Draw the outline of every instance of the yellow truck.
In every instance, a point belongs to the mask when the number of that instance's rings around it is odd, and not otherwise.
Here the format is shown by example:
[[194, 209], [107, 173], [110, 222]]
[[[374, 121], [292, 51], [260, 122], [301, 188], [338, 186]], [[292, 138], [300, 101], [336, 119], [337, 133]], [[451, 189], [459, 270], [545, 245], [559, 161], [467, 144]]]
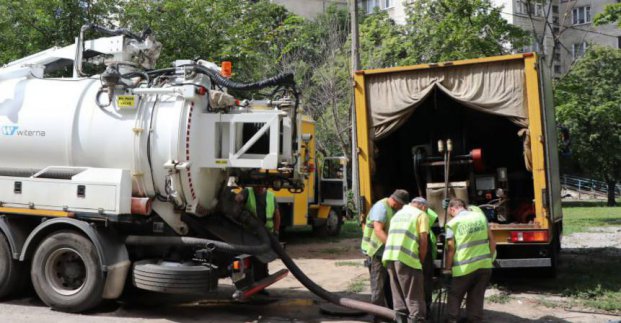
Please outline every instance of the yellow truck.
[[300, 154], [298, 163], [303, 167], [307, 177], [304, 181], [304, 189], [300, 192], [294, 192], [284, 189], [274, 191], [281, 214], [281, 229], [305, 227], [311, 225], [314, 233], [323, 236], [334, 236], [339, 234], [346, 212], [348, 183], [346, 174], [347, 162], [346, 157], [328, 157], [318, 156], [316, 149], [315, 122], [309, 117], [304, 115], [299, 118], [298, 125], [300, 131], [299, 150]]
[[[562, 228], [562, 219], [556, 129], [550, 83], [545, 67], [535, 53], [519, 54], [422, 65], [356, 71], [355, 76], [355, 97], [358, 143], [359, 177], [363, 214], [369, 210], [372, 203], [388, 195], [396, 188], [407, 189], [412, 196], [424, 195], [440, 216], [439, 227], [443, 226], [445, 219], [441, 204], [448, 186], [449, 197], [460, 197], [471, 205], [479, 206], [487, 217], [498, 247], [497, 267], [536, 267], [553, 274], [557, 264]], [[449, 139], [452, 150], [448, 158], [440, 151], [446, 151]], [[448, 185], [445, 186], [445, 167], [448, 163]]]

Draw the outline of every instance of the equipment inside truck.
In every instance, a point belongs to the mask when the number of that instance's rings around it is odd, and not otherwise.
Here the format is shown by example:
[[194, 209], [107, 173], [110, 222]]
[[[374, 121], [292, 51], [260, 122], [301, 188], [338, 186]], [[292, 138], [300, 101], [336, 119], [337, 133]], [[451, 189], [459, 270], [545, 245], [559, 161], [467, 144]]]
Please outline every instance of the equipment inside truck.
[[481, 111], [465, 105], [455, 100], [436, 88], [430, 92], [399, 127], [373, 142], [373, 160], [375, 164], [372, 180], [374, 189], [373, 198], [377, 200], [389, 195], [395, 187], [406, 189], [414, 196], [422, 195], [427, 197], [432, 207], [440, 213], [444, 182], [443, 154], [438, 151], [438, 141], [451, 139], [453, 148], [451, 155], [449, 183], [453, 195], [464, 199], [467, 203], [480, 206], [490, 222], [503, 223], [530, 223], [535, 217], [532, 173], [527, 169], [524, 154], [524, 138], [520, 132], [523, 128], [508, 117]]

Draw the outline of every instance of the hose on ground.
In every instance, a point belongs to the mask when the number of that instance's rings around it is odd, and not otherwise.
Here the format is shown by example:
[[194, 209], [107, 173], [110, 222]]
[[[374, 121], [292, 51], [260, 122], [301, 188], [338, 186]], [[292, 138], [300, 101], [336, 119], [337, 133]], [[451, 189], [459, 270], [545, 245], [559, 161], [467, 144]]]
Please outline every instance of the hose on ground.
[[396, 312], [388, 308], [369, 303], [340, 296], [326, 290], [314, 282], [307, 276], [301, 270], [288, 255], [283, 248], [278, 239], [274, 235], [269, 234], [272, 248], [293, 275], [299, 281], [310, 291], [322, 298], [334, 304], [353, 309], [362, 311], [391, 320], [397, 320]]

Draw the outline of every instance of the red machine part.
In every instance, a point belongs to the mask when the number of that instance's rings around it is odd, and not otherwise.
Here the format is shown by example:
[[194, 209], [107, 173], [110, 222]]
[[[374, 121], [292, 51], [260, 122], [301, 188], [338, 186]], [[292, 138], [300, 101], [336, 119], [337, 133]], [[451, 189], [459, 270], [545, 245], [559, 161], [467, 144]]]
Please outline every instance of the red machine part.
[[482, 151], [480, 148], [475, 148], [470, 151], [470, 154], [472, 159], [475, 172], [479, 173], [484, 172], [485, 168], [485, 165], [483, 160]]

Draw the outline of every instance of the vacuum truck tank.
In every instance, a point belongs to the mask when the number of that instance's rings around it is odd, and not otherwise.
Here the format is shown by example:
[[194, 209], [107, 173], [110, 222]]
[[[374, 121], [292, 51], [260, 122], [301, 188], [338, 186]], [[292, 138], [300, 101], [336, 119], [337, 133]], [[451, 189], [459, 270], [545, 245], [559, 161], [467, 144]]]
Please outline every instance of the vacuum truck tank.
[[[265, 238], [251, 228], [257, 221], [239, 216], [239, 207], [230, 200], [230, 187], [264, 185], [274, 189], [302, 190], [309, 168], [299, 156], [299, 147], [307, 137], [298, 132], [298, 94], [291, 74], [285, 74], [254, 83], [238, 83], [229, 79], [216, 64], [201, 60], [177, 60], [168, 68], [154, 70], [161, 46], [149, 32], [138, 35], [123, 29], [111, 30], [93, 25], [85, 25], [73, 46], [53, 48], [10, 63], [0, 69], [0, 144], [3, 156], [0, 162], [0, 243], [0, 273], [9, 273], [0, 277], [0, 297], [16, 291], [27, 279], [28, 263], [32, 263], [31, 278], [36, 291], [45, 303], [59, 310], [81, 311], [94, 306], [103, 298], [117, 298], [122, 291], [126, 277], [131, 276], [136, 286], [157, 291], [182, 292], [214, 289], [220, 277], [232, 277], [241, 291], [255, 283], [247, 276], [249, 265], [247, 254], [253, 254], [266, 262], [276, 257], [265, 245]], [[227, 91], [250, 91], [274, 87], [273, 97], [258, 101], [239, 101]], [[109, 37], [85, 41], [85, 32], [106, 33]], [[60, 73], [69, 67], [73, 77], [47, 77], [52, 73]], [[83, 71], [99, 69], [98, 74], [90, 75]]]

